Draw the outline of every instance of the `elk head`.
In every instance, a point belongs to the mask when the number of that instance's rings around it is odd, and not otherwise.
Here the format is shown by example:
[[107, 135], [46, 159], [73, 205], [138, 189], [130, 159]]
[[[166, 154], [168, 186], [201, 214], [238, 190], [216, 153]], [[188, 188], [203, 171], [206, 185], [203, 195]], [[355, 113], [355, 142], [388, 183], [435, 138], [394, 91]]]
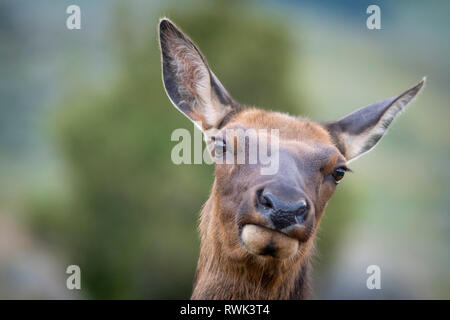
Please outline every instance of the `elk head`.
[[230, 158], [236, 160], [239, 149], [246, 157], [251, 155], [251, 144], [246, 136], [242, 148], [236, 148], [237, 133], [250, 129], [257, 131], [266, 130], [263, 142], [269, 144], [272, 154], [277, 153], [278, 169], [268, 174], [261, 174], [264, 164], [260, 161], [239, 163], [216, 160], [214, 185], [211, 196], [201, 217], [202, 251], [200, 255], [212, 254], [219, 255], [222, 263], [250, 263], [254, 266], [278, 261], [292, 266], [300, 262], [309, 252], [326, 205], [341, 180], [349, 169], [348, 163], [373, 148], [382, 137], [393, 120], [417, 94], [424, 85], [425, 78], [413, 87], [398, 95], [375, 103], [360, 109], [334, 122], [319, 123], [300, 117], [243, 106], [234, 101], [211, 70], [206, 60], [194, 43], [168, 19], [161, 19], [159, 27], [160, 44], [162, 55], [163, 80], [167, 94], [175, 107], [198, 125], [203, 132], [212, 155], [217, 160], [231, 154]]

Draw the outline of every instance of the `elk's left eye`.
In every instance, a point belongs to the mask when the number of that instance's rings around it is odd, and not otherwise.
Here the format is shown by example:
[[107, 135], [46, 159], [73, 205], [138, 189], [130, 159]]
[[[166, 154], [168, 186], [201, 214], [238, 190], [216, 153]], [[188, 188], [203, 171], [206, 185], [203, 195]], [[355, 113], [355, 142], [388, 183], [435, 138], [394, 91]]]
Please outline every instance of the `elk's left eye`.
[[214, 152], [216, 157], [221, 156], [226, 152], [226, 144], [224, 140], [219, 139], [215, 139], [214, 142]]
[[333, 171], [332, 175], [336, 183], [340, 183], [338, 182], [344, 177], [345, 173], [347, 170], [346, 168], [340, 167], [341, 168], [337, 168]]

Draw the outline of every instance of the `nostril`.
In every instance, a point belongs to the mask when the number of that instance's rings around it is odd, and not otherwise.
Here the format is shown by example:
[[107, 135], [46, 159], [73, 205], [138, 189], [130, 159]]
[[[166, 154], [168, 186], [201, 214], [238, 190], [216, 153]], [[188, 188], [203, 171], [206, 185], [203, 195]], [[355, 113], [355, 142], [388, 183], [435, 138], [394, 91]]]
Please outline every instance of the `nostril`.
[[[280, 230], [296, 224], [300, 225], [304, 223], [307, 218], [310, 207], [307, 200], [304, 198], [299, 198], [302, 200], [292, 201], [287, 200], [294, 197], [293, 195], [283, 194], [281, 199], [264, 188], [256, 190], [255, 204], [258, 210], [267, 217], [269, 218], [272, 223], [274, 228]], [[298, 194], [297, 195], [297, 199], [299, 199]]]
[[257, 194], [259, 203], [266, 208], [270, 209], [274, 209], [274, 203], [272, 198], [270, 194], [263, 194], [263, 190], [261, 189], [262, 190], [258, 190]]
[[306, 201], [305, 200], [301, 200], [299, 201], [293, 205], [292, 210], [294, 213], [295, 211], [295, 215], [300, 216], [304, 215], [307, 211], [308, 211], [309, 207]]

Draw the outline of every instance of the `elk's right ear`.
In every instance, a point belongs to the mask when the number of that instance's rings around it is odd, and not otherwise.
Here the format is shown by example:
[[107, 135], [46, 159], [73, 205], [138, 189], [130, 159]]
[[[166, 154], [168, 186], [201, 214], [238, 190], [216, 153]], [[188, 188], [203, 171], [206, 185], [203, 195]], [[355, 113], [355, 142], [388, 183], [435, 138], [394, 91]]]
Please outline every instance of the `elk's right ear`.
[[190, 38], [179, 29], [168, 18], [162, 18], [159, 24], [159, 40], [161, 51], [163, 80], [166, 92], [174, 106], [182, 112], [197, 125], [201, 123], [201, 129], [205, 131], [212, 128], [219, 128], [225, 117], [233, 111], [234, 102], [228, 93], [209, 68], [206, 60]]
[[392, 122], [406, 107], [417, 95], [424, 86], [426, 78], [423, 78], [420, 82], [411, 88], [396, 96], [382, 100], [357, 110], [342, 118], [337, 121], [327, 123], [326, 127], [335, 141], [337, 146], [348, 161], [355, 159], [373, 148], [383, 136]]

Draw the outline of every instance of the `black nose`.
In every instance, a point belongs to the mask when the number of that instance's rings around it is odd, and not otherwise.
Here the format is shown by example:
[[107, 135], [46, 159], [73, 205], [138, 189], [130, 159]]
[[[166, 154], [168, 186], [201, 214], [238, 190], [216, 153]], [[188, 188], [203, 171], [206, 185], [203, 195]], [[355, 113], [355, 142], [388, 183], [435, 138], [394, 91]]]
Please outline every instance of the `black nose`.
[[269, 215], [272, 222], [275, 228], [281, 230], [295, 224], [302, 224], [309, 210], [309, 206], [306, 200], [302, 199], [295, 201], [285, 201], [276, 196], [272, 193], [260, 190], [257, 195], [258, 206], [260, 210]]

